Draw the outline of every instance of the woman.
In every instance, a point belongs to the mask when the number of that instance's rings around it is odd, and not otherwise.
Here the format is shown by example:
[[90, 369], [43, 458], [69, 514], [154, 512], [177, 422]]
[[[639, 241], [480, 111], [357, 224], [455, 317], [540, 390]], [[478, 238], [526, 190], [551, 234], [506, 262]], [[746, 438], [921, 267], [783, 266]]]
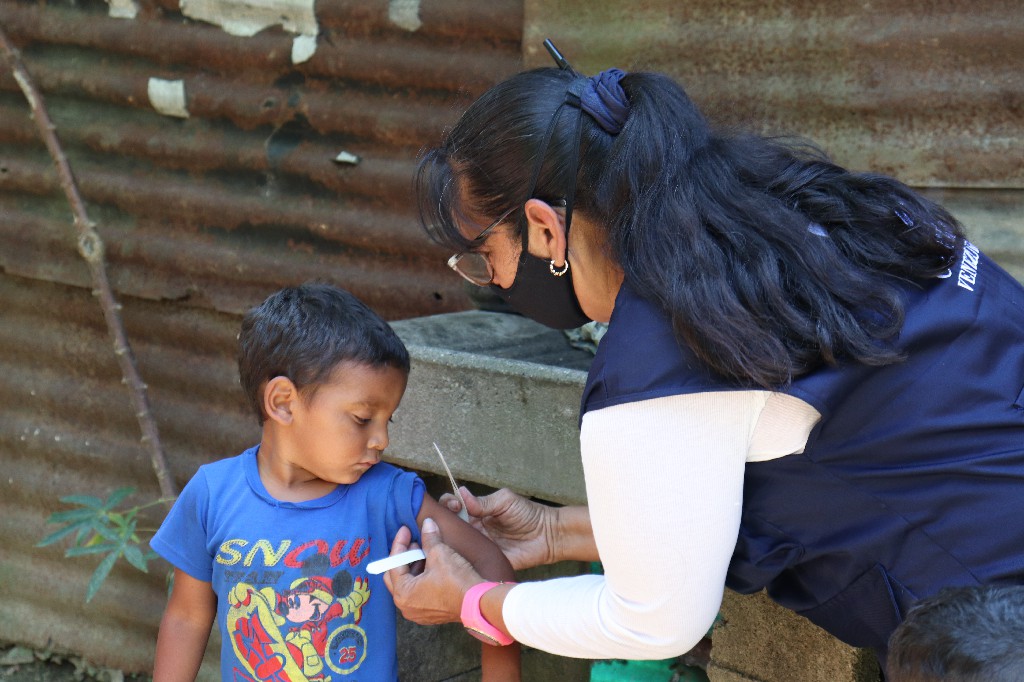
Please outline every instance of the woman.
[[[456, 251], [449, 264], [473, 283], [490, 287], [521, 313], [555, 327], [573, 327], [589, 319], [609, 322], [583, 392], [580, 440], [589, 507], [550, 508], [505, 491], [467, 501], [468, 511], [519, 568], [568, 559], [602, 561], [605, 575], [489, 587], [425, 525], [426, 570], [419, 575], [397, 568], [387, 580], [404, 615], [425, 624], [461, 620], [555, 654], [594, 658], [667, 658], [687, 651], [706, 633], [718, 610], [724, 585], [745, 594], [761, 590], [853, 646], [874, 648], [884, 662], [887, 639], [911, 604], [949, 584], [1024, 583], [1024, 289], [968, 241], [952, 215], [889, 177], [845, 171], [807, 143], [713, 131], [680, 87], [662, 75], [610, 70], [586, 79], [563, 66], [521, 73], [487, 91], [420, 165], [418, 184], [422, 220], [432, 238]], [[406, 550], [407, 536], [401, 535], [393, 551]]]

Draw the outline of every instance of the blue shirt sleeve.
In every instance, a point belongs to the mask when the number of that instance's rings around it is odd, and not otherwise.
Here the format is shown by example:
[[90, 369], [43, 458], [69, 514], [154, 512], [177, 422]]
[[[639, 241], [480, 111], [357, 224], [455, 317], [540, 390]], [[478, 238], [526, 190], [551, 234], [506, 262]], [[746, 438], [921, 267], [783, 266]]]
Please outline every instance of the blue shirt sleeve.
[[201, 581], [211, 582], [213, 570], [213, 553], [207, 545], [206, 521], [209, 504], [209, 490], [203, 470], [202, 467], [184, 488], [157, 532], [150, 541], [151, 548], [176, 568]]
[[404, 525], [410, 529], [414, 541], [420, 542], [420, 535], [417, 520], [425, 495], [425, 484], [419, 476], [410, 472], [402, 471], [394, 477], [390, 498], [392, 503], [387, 506], [386, 520], [386, 526], [389, 536], [389, 542], [393, 539], [399, 528]]

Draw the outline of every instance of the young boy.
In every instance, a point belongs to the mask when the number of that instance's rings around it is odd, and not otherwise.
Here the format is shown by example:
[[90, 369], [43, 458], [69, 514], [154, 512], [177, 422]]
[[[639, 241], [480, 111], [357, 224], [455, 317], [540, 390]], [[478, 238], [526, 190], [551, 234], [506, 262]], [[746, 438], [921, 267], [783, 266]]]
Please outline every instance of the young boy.
[[886, 679], [892, 682], [1019, 682], [1024, 679], [1024, 585], [1004, 585], [946, 588], [933, 596], [922, 600], [910, 608], [906, 618], [890, 637]]
[[[309, 284], [278, 291], [244, 317], [239, 338], [239, 372], [242, 386], [262, 426], [262, 442], [238, 456], [204, 465], [186, 486], [150, 545], [174, 566], [174, 583], [158, 636], [153, 682], [195, 680], [215, 616], [222, 637], [221, 676], [225, 682], [268, 680], [283, 682], [358, 680], [373, 682], [397, 679], [395, 607], [380, 575], [367, 574], [367, 563], [387, 556], [400, 526], [416, 529], [428, 516], [436, 522], [449, 542], [488, 579], [509, 581], [515, 574], [498, 547], [427, 495], [418, 476], [379, 461], [388, 442], [388, 425], [405, 391], [410, 365], [406, 349], [389, 325], [353, 296], [330, 285]], [[494, 681], [519, 680], [519, 649], [515, 646], [482, 646], [483, 680]]]

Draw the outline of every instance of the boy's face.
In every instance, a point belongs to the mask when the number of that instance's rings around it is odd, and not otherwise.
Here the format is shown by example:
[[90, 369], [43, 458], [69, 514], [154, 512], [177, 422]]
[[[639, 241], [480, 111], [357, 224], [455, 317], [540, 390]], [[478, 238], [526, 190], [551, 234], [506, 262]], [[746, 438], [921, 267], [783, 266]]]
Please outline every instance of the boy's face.
[[296, 400], [292, 410], [292, 465], [300, 467], [319, 479], [338, 484], [353, 484], [372, 466], [380, 461], [381, 454], [389, 444], [388, 431], [389, 422], [406, 389], [407, 375], [404, 371], [390, 367], [374, 367], [364, 364], [345, 362], [336, 367], [329, 381], [320, 385], [313, 395]]

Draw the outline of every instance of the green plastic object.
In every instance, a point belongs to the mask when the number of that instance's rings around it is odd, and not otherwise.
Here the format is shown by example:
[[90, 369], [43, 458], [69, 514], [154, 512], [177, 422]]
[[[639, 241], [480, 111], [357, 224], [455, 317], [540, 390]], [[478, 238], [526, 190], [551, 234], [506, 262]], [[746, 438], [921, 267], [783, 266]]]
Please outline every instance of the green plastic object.
[[671, 667], [677, 659], [671, 659], [660, 661], [595, 661], [591, 667], [590, 682], [708, 682], [709, 678], [703, 669], [695, 667]]

